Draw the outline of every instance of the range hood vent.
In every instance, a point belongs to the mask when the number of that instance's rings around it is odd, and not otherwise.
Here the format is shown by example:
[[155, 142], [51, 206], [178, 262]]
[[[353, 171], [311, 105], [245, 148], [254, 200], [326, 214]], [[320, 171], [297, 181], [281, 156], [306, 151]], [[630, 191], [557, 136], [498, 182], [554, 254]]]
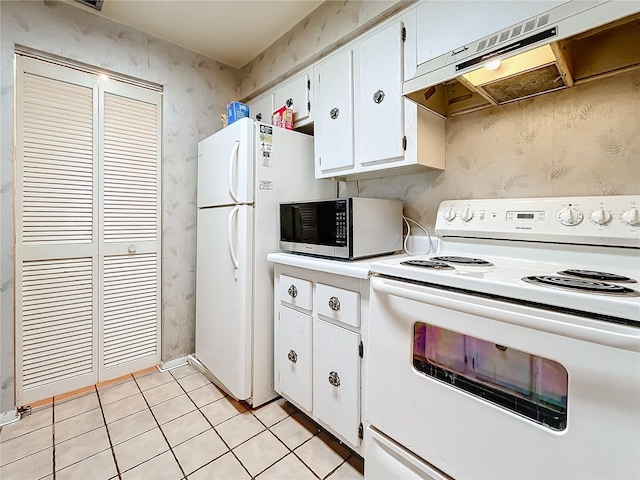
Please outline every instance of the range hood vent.
[[[612, 1], [603, 3], [587, 2], [569, 2], [537, 16], [452, 51], [418, 66], [416, 77], [403, 83], [404, 95], [444, 117], [459, 115], [574, 86], [594, 79], [612, 75], [640, 67], [640, 9], [637, 2]], [[486, 69], [493, 64], [491, 71]]]
[[76, 2], [87, 6], [99, 11], [101, 11], [103, 4], [103, 0], [75, 0]]

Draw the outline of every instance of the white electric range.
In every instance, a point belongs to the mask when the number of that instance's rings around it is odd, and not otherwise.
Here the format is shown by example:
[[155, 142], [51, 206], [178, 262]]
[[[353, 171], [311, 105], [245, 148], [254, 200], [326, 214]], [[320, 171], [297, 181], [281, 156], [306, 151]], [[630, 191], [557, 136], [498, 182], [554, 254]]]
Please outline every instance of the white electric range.
[[371, 425], [367, 431], [365, 478], [639, 478], [640, 474], [640, 196], [588, 197], [443, 201], [435, 224], [440, 246], [434, 254], [376, 262], [372, 264], [366, 419]]

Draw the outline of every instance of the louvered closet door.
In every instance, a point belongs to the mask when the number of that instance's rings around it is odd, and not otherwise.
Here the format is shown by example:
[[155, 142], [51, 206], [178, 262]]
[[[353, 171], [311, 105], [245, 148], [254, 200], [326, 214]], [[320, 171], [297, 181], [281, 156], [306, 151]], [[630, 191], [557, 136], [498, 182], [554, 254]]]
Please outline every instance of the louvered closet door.
[[101, 163], [103, 182], [101, 186], [103, 202], [101, 229], [100, 266], [102, 315], [100, 321], [100, 379], [105, 380], [157, 364], [160, 359], [160, 128], [160, 93], [113, 82], [106, 82], [101, 86], [100, 101], [103, 112], [103, 123], [101, 131], [102, 159]]
[[19, 58], [16, 71], [16, 249], [16, 368], [17, 404], [21, 405], [95, 383], [97, 379], [97, 329], [94, 321], [98, 310], [98, 298], [95, 286], [98, 274], [98, 224], [94, 220], [98, 207], [97, 169], [93, 166], [98, 150], [94, 135], [97, 125], [97, 98], [96, 80], [82, 73], [30, 59]]

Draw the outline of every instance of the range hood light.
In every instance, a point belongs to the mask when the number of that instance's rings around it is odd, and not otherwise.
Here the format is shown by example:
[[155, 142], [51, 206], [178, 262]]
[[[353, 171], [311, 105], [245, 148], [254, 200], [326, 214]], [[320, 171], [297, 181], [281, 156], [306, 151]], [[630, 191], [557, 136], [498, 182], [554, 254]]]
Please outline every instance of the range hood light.
[[500, 68], [501, 64], [501, 60], [500, 59], [496, 59], [489, 62], [485, 65], [485, 69], [489, 70], [490, 71], [494, 71]]
[[[509, 58], [493, 60], [485, 65], [485, 68], [481, 68], [462, 75], [468, 81], [475, 86], [483, 85], [504, 78], [537, 68], [541, 66], [554, 63], [556, 59], [549, 44]], [[494, 68], [487, 68], [492, 64], [498, 62], [498, 67]]]

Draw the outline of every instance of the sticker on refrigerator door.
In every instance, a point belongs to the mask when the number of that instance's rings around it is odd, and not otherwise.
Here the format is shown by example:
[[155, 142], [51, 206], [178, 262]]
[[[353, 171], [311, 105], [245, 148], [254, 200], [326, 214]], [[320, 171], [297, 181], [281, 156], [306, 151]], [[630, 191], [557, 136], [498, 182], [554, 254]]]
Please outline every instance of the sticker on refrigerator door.
[[273, 151], [273, 127], [266, 125], [260, 125], [259, 142], [260, 146], [260, 150], [264, 152], [269, 152]]
[[262, 190], [273, 190], [273, 182], [271, 181], [260, 180], [259, 183], [259, 189]]
[[270, 157], [271, 153], [269, 152], [263, 152], [262, 165], [265, 167], [270, 167]]

